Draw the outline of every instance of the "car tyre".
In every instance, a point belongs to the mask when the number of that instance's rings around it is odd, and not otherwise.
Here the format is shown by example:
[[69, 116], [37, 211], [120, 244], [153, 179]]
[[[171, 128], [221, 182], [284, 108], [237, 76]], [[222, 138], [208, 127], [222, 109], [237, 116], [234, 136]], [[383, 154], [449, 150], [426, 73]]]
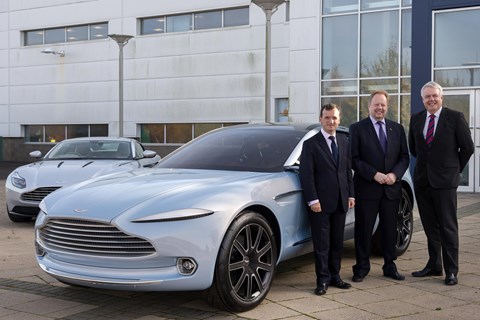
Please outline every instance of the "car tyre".
[[266, 219], [258, 213], [250, 211], [246, 211], [235, 219], [227, 231], [218, 254], [213, 284], [207, 293], [207, 298], [212, 305], [218, 308], [236, 312], [240, 312], [252, 309], [261, 303], [270, 289], [276, 268], [277, 256], [277, 247], [274, 234]]
[[[396, 237], [396, 241], [395, 248], [397, 256], [401, 256], [408, 248], [412, 237], [413, 231], [413, 204], [411, 199], [408, 193], [405, 189], [402, 189], [402, 195], [397, 216]], [[374, 254], [378, 255], [382, 255], [381, 248], [381, 229], [382, 228], [378, 227], [373, 236], [372, 243], [372, 249]]]

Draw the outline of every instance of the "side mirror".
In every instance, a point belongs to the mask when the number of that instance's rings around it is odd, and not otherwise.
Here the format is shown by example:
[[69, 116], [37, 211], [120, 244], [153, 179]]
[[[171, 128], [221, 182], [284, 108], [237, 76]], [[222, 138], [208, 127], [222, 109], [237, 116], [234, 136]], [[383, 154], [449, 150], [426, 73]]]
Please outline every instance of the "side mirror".
[[29, 156], [33, 158], [41, 158], [42, 156], [42, 155], [41, 151], [35, 150], [37, 151], [33, 151], [29, 153]]
[[146, 149], [143, 153], [143, 156], [146, 158], [153, 158], [158, 154], [155, 151], [147, 150]]

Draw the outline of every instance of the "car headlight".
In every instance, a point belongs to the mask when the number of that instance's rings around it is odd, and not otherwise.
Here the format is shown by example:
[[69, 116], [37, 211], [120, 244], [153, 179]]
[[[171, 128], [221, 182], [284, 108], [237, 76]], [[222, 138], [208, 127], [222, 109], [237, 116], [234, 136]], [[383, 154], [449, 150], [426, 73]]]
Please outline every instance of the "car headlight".
[[22, 177], [21, 177], [19, 173], [15, 171], [11, 176], [11, 183], [16, 187], [22, 189], [26, 187], [26, 180]]

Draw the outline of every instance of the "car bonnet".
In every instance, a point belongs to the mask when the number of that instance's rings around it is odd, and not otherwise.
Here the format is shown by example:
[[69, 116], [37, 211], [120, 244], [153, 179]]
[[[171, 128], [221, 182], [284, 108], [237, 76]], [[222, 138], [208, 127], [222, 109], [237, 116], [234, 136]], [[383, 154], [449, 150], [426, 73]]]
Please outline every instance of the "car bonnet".
[[269, 173], [237, 172], [210, 170], [168, 169], [143, 169], [109, 176], [88, 181], [58, 190], [44, 199], [44, 207], [50, 217], [71, 217], [109, 221], [121, 214], [128, 214], [132, 220], [147, 215], [188, 208], [198, 202], [223, 193], [234, 194], [243, 201], [252, 196], [248, 188], [254, 188], [256, 184], [265, 181], [265, 176]]

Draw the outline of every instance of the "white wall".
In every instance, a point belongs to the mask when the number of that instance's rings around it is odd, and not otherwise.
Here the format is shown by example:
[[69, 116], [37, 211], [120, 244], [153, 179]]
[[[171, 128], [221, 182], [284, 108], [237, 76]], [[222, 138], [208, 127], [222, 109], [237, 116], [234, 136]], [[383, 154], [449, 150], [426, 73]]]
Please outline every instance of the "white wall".
[[320, 89], [320, 76], [319, 72], [320, 66], [320, 36], [319, 32], [320, 28], [320, 1], [302, 0], [296, 0], [291, 2], [290, 23], [290, 37], [289, 41], [290, 55], [290, 106], [290, 119], [299, 122], [316, 122], [319, 114], [320, 97], [319, 93]]
[[9, 82], [9, 53], [8, 49], [9, 37], [9, 32], [8, 28], [9, 22], [9, 0], [0, 0], [0, 136], [6, 135], [9, 131], [10, 116], [9, 99], [9, 92], [8, 88]]
[[[118, 133], [118, 45], [112, 40], [108, 39], [51, 45], [23, 46], [21, 32], [27, 30], [108, 21], [110, 33], [128, 34], [136, 36], [124, 47], [124, 81], [125, 136], [138, 136], [138, 123], [232, 122], [239, 121], [263, 122], [264, 118], [265, 17], [261, 9], [251, 4], [250, 26], [144, 36], [138, 35], [138, 18], [167, 14], [250, 5], [250, 0], [141, 0], [76, 0], [0, 0], [0, 136], [21, 137], [21, 125], [40, 124], [108, 123], [111, 136]], [[272, 106], [274, 97], [290, 97], [292, 120], [311, 120], [311, 114], [318, 111], [318, 62], [319, 51], [318, 20], [319, 1], [297, 0], [291, 2], [291, 22], [285, 22], [285, 4], [272, 17]], [[46, 47], [66, 51], [65, 57], [40, 53]]]

